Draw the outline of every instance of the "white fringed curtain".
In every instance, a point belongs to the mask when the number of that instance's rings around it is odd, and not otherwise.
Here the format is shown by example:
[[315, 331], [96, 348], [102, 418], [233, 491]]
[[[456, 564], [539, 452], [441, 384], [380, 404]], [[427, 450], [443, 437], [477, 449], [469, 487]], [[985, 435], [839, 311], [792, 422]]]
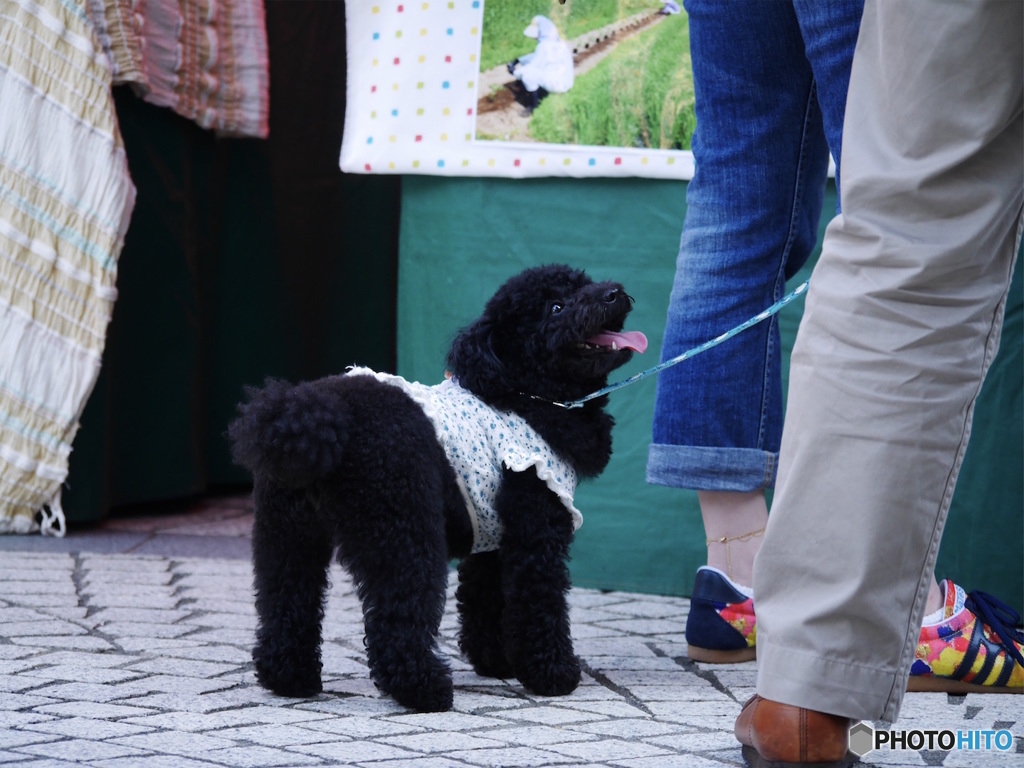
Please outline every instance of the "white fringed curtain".
[[110, 91], [114, 84], [129, 83], [146, 99], [226, 135], [267, 136], [269, 107], [269, 82], [262, 0], [78, 0], [0, 0], [0, 533], [65, 533], [60, 496], [79, 419], [97, 378], [116, 291], [117, 264], [136, 197]]

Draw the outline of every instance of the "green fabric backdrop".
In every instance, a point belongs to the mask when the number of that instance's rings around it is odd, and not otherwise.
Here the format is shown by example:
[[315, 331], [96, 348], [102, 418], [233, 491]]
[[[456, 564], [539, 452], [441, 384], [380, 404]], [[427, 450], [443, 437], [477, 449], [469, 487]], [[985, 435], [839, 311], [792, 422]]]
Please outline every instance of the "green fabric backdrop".
[[[429, 384], [442, 380], [445, 349], [457, 329], [472, 320], [499, 283], [524, 267], [560, 261], [587, 269], [595, 279], [619, 279], [637, 301], [628, 327], [646, 332], [652, 346], [618, 373], [622, 378], [657, 363], [685, 204], [685, 183], [664, 181], [539, 179], [527, 181], [406, 177], [403, 186], [399, 256], [398, 373]], [[653, 411], [654, 381], [649, 379], [611, 395], [611, 411], [616, 419], [614, 457], [602, 477], [582, 484], [576, 501], [585, 518], [573, 548], [572, 577], [579, 586], [670, 594], [690, 594], [695, 569], [704, 562], [704, 538], [695, 493], [646, 484], [645, 467]], [[1022, 423], [1022, 283], [1018, 269], [1009, 302], [1002, 349], [977, 406], [973, 438], [965, 460], [939, 558], [938, 575], [952, 577], [967, 587], [985, 589], [1021, 609], [1024, 550]], [[787, 356], [802, 312], [802, 301], [785, 308], [779, 318]], [[835, 191], [830, 187], [824, 211], [834, 211]], [[809, 276], [810, 264], [791, 285]]]

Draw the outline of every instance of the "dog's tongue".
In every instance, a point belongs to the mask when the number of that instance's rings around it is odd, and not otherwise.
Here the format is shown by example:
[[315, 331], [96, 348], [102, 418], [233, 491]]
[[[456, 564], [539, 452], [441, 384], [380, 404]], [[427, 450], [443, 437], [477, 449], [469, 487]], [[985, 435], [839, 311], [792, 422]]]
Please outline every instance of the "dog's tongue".
[[629, 349], [642, 354], [646, 349], [648, 345], [647, 339], [643, 333], [638, 331], [616, 332], [605, 331], [587, 340], [589, 344], [620, 349]]

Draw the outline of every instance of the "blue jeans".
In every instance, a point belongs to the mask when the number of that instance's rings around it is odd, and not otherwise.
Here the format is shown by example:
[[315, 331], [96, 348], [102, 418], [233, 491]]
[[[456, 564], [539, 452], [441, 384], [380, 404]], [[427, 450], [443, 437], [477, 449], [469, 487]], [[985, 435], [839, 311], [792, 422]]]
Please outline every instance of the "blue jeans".
[[[847, 88], [863, 5], [862, 0], [751, 1], [687, 0], [695, 96], [696, 128], [692, 141], [696, 172], [687, 189], [687, 208], [666, 324], [661, 360], [668, 359], [741, 323], [785, 295], [785, 281], [800, 269], [816, 245], [830, 150], [839, 164]], [[750, 491], [774, 486], [782, 427], [781, 344], [777, 321], [773, 317], [721, 345], [659, 373], [647, 476], [648, 483], [702, 490]]]

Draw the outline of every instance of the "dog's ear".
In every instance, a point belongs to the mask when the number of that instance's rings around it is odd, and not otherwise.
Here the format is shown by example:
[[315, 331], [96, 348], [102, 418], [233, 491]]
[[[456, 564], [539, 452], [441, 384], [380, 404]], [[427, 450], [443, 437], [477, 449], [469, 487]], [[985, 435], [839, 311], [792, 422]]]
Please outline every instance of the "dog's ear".
[[502, 363], [495, 350], [494, 325], [487, 316], [480, 318], [459, 332], [452, 344], [447, 359], [448, 369], [461, 386], [477, 394], [494, 397], [506, 394], [511, 391], [511, 383]]

